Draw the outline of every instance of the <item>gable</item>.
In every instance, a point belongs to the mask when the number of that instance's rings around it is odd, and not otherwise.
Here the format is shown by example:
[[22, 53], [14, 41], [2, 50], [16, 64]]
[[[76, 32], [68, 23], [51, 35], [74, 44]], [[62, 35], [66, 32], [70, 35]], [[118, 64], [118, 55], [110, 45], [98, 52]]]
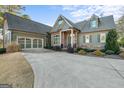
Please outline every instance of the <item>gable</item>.
[[[57, 19], [52, 29], [51, 32], [56, 32], [59, 31], [60, 29], [64, 31], [70, 28], [76, 27], [76, 25], [72, 22], [66, 18], [64, 16], [60, 15]], [[62, 22], [61, 21], [62, 21]], [[60, 24], [61, 23], [61, 24]]]

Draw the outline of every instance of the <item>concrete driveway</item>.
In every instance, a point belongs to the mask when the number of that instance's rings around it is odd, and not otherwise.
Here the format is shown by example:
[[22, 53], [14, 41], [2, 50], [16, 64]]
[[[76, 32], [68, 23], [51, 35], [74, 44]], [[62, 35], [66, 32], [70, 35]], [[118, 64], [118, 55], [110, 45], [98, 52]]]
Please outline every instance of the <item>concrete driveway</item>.
[[51, 52], [35, 53], [27, 53], [29, 52], [22, 53], [31, 65], [35, 74], [34, 87], [39, 88], [71, 88], [69, 87], [74, 88], [78, 87], [78, 88], [103, 87], [124, 87], [124, 60], [112, 59], [106, 59], [95, 57], [80, 56], [80, 55], [69, 54], [64, 52], [53, 52], [49, 51]]

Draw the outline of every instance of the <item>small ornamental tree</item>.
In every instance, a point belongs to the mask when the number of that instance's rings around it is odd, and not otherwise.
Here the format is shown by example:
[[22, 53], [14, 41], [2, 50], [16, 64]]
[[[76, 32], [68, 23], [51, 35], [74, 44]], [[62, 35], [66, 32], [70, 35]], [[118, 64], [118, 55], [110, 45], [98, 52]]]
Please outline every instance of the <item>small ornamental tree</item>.
[[111, 50], [115, 52], [113, 53], [117, 53], [121, 50], [120, 49], [119, 45], [117, 41], [118, 37], [116, 30], [110, 30], [107, 35], [106, 38], [105, 50], [108, 51], [106, 50]]

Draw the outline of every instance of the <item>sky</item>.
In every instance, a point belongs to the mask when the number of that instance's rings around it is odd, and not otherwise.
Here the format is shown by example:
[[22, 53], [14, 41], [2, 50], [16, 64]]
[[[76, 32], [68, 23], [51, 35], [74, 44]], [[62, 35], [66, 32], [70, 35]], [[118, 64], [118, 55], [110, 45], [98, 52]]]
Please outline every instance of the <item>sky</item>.
[[94, 14], [95, 14], [100, 17], [105, 16], [113, 15], [114, 16], [114, 20], [117, 21], [119, 17], [120, 18], [124, 13], [124, 6], [112, 6], [96, 5], [27, 5], [23, 7], [26, 7], [25, 11], [21, 11], [25, 14], [29, 15], [32, 20], [45, 24], [52, 26], [53, 26], [57, 18], [60, 14], [71, 20], [71, 21], [75, 23], [76, 22], [85, 20], [91, 17], [93, 13]]

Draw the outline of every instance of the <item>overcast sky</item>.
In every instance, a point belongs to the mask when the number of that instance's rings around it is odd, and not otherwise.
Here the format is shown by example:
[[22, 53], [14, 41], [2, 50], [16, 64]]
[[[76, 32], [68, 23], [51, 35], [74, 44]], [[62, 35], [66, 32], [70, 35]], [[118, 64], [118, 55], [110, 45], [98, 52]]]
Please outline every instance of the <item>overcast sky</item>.
[[61, 14], [74, 22], [82, 21], [89, 18], [92, 14], [95, 14], [99, 16], [104, 16], [113, 15], [115, 20], [115, 21], [124, 14], [124, 6], [111, 6], [95, 5], [74, 5], [70, 6], [72, 5], [66, 6], [68, 5], [63, 6], [57, 5], [53, 6], [55, 5], [44, 5], [38, 6], [40, 5], [33, 5], [35, 6], [28, 5], [30, 6], [25, 6], [26, 8], [26, 10], [22, 12], [26, 14], [28, 14], [31, 18], [31, 19], [36, 21], [42, 23], [49, 25], [51, 25], [52, 26], [55, 22], [58, 16]]

